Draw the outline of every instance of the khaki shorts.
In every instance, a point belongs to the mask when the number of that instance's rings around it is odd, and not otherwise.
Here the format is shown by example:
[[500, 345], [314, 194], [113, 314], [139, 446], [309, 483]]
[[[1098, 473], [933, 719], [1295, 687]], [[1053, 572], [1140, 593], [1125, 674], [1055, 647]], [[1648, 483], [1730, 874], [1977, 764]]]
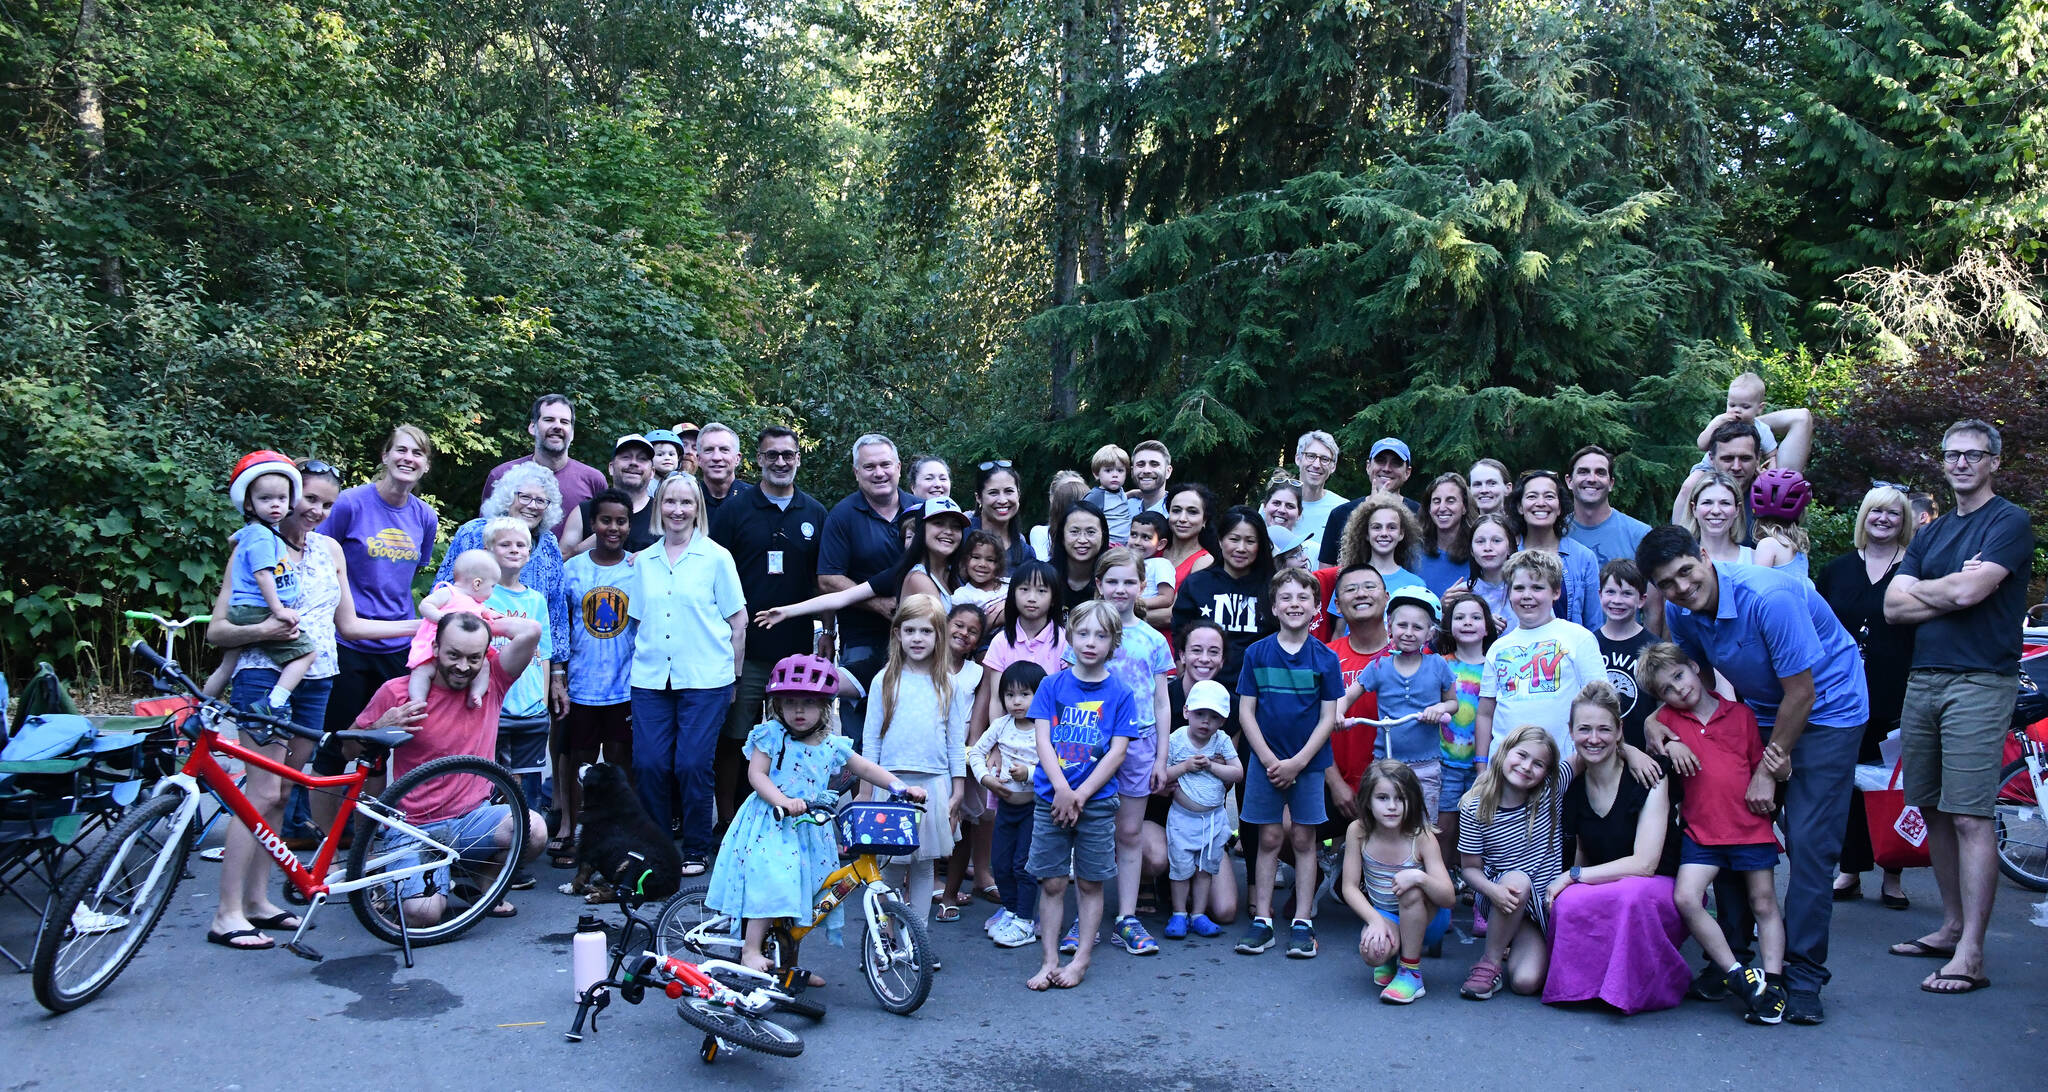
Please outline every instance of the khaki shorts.
[[1961, 672], [1921, 669], [1911, 672], [1901, 714], [1902, 770], [1906, 803], [1926, 811], [1987, 818], [1993, 817], [1999, 771], [2018, 691], [2018, 676], [1984, 672]]

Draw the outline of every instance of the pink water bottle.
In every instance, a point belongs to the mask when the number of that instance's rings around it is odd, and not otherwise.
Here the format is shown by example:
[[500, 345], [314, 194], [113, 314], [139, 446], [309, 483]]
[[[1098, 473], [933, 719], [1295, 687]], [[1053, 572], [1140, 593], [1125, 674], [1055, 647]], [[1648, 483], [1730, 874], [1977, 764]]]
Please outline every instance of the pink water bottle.
[[605, 932], [595, 915], [585, 914], [580, 917], [571, 947], [571, 970], [576, 1000], [581, 1001], [588, 988], [604, 978], [607, 940]]

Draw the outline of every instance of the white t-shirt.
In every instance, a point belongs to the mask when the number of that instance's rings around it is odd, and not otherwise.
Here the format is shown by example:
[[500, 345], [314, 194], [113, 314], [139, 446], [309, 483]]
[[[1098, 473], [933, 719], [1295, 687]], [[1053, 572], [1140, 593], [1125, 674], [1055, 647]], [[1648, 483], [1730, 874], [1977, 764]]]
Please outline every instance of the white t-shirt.
[[1606, 679], [1606, 670], [1597, 639], [1588, 629], [1567, 620], [1555, 619], [1532, 629], [1517, 629], [1497, 640], [1488, 653], [1481, 679], [1480, 698], [1495, 698], [1491, 737], [1496, 757], [1501, 742], [1517, 728], [1531, 723], [1545, 728], [1557, 742], [1562, 756], [1568, 759], [1574, 752], [1569, 730], [1570, 706], [1587, 681]]
[[1148, 599], [1158, 594], [1162, 588], [1175, 587], [1175, 565], [1163, 557], [1152, 557], [1145, 560], [1142, 582], [1141, 598]]

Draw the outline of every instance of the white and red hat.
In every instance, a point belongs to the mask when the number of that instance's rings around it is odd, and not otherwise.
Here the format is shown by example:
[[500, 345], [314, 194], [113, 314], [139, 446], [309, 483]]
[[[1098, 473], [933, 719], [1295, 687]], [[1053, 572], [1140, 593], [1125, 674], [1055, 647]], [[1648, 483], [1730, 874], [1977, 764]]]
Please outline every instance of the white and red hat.
[[291, 496], [295, 504], [302, 488], [301, 474], [293, 460], [279, 452], [268, 450], [259, 450], [247, 454], [237, 461], [231, 473], [230, 497], [237, 510], [243, 509], [248, 488], [255, 480], [267, 474], [278, 474], [287, 478], [291, 485]]

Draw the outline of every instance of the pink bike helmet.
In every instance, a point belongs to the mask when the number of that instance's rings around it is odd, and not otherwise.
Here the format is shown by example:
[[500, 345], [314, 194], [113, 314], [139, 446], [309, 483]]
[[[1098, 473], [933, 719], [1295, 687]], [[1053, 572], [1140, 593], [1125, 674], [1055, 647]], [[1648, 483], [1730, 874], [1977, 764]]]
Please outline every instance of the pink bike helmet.
[[1759, 473], [1752, 486], [1750, 499], [1753, 513], [1758, 518], [1795, 522], [1800, 518], [1812, 498], [1811, 486], [1798, 471], [1783, 469], [1770, 469]]
[[788, 694], [808, 694], [830, 699], [836, 696], [839, 690], [838, 673], [833, 664], [823, 657], [809, 654], [798, 654], [781, 659], [774, 667], [766, 689], [767, 695]]

